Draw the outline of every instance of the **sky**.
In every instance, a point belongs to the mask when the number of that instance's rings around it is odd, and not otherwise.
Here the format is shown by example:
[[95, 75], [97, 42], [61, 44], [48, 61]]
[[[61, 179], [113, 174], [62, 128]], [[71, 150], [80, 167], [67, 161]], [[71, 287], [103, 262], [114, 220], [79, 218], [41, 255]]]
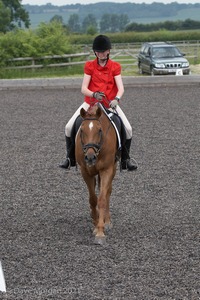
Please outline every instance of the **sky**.
[[22, 0], [21, 4], [40, 5], [44, 5], [48, 3], [50, 3], [53, 5], [59, 6], [71, 4], [77, 4], [75, 3], [84, 4], [89, 4], [101, 2], [105, 2], [124, 3], [130, 2], [133, 3], [146, 3], [148, 4], [154, 2], [158, 2], [165, 3], [165, 4], [173, 2], [190, 4], [199, 3], [199, 0], [156, 0], [113, 0], [115, 1], [109, 0]]

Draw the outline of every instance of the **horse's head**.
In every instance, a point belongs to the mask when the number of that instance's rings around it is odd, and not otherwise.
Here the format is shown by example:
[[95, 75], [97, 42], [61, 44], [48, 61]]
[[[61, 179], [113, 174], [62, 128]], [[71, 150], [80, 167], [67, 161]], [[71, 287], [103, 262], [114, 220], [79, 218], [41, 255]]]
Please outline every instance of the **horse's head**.
[[100, 151], [102, 143], [102, 132], [101, 123], [99, 119], [101, 115], [102, 111], [99, 107], [95, 107], [86, 112], [83, 108], [82, 108], [80, 112], [81, 117], [83, 118], [82, 124], [80, 128], [80, 135], [82, 147], [84, 154], [85, 161], [88, 166], [92, 166], [96, 163], [98, 155]]

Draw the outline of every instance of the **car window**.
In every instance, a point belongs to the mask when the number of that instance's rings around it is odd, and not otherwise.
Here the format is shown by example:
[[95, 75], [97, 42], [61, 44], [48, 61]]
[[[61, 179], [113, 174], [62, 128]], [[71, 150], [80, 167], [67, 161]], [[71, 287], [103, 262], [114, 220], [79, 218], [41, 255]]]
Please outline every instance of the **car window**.
[[175, 47], [174, 47], [170, 49], [172, 50], [171, 51], [172, 55], [176, 57], [177, 56], [183, 56], [179, 50]]
[[139, 51], [143, 53], [146, 46], [144, 43], [141, 48], [141, 51]]
[[155, 58], [172, 57], [182, 56], [182, 55], [176, 47], [157, 47], [152, 49], [152, 56]]
[[149, 52], [150, 47], [148, 46], [147, 45], [144, 49], [144, 54], [146, 55], [150, 55], [150, 50]]
[[157, 48], [153, 48], [152, 51], [152, 56], [157, 58], [161, 58], [166, 56], [166, 49], [163, 47], [155, 47]]

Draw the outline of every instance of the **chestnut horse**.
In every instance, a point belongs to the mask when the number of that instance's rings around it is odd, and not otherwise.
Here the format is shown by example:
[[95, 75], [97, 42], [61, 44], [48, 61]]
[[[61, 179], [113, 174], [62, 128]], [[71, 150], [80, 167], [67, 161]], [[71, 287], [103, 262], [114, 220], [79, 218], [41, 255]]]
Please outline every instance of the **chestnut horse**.
[[[103, 244], [105, 240], [105, 227], [111, 227], [109, 204], [110, 197], [112, 190], [112, 182], [116, 173], [117, 162], [116, 158], [117, 152], [117, 136], [114, 128], [110, 120], [102, 109], [97, 104], [86, 111], [82, 107], [80, 114], [83, 120], [78, 132], [76, 136], [75, 147], [76, 161], [80, 167], [82, 176], [87, 186], [89, 194], [89, 202], [91, 211], [91, 215], [95, 228], [94, 227], [95, 241], [96, 243]], [[96, 182], [98, 179], [98, 192], [96, 195]]]

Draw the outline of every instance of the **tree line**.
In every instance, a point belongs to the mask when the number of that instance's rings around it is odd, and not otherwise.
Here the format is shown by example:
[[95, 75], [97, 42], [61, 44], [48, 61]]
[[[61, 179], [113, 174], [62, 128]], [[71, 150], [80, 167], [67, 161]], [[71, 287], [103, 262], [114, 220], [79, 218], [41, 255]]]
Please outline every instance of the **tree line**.
[[[112, 9], [112, 13], [103, 13], [100, 19], [101, 20], [97, 19], [96, 15], [92, 13], [87, 14], [84, 18], [80, 18], [80, 14], [76, 13], [70, 14], [67, 24], [66, 22], [65, 24], [61, 15], [57, 14], [49, 21], [51, 22], [56, 21], [60, 23], [69, 33], [84, 33], [93, 35], [98, 32], [105, 33], [126, 32], [130, 31], [143, 32], [156, 31], [161, 29], [172, 30], [200, 29], [200, 21], [196, 21], [189, 19], [184, 20], [186, 21], [169, 21], [147, 24], [139, 24], [134, 22], [130, 22], [128, 14], [122, 13], [118, 14], [114, 13]], [[29, 13], [25, 9], [26, 6], [21, 5], [22, 0], [17, 1], [15, 0], [0, 0], [0, 32], [6, 33], [7, 32], [15, 29], [16, 28], [29, 28], [30, 24]], [[156, 11], [160, 11], [163, 6], [163, 3], [154, 3], [154, 9], [157, 8]], [[174, 1], [170, 7], [174, 7], [174, 12], [177, 8], [177, 3]], [[83, 9], [82, 5], [78, 4], [79, 10]], [[148, 7], [147, 4], [143, 4], [143, 9]], [[47, 4], [46, 6], [51, 8], [53, 6], [51, 4]], [[111, 4], [117, 4], [115, 3], [109, 3], [109, 8]], [[97, 5], [102, 5], [102, 3], [97, 3]], [[126, 5], [131, 4], [129, 3], [125, 3]], [[78, 7], [75, 4], [74, 7]], [[115, 5], [112, 7], [116, 7]]]
[[106, 33], [125, 32], [131, 31], [142, 32], [147, 32], [161, 30], [161, 29], [166, 30], [181, 30], [200, 29], [200, 21], [196, 21], [189, 19], [182, 21], [181, 20], [175, 21], [168, 21], [155, 23], [145, 24], [139, 24], [134, 22], [130, 23], [127, 15], [123, 14], [119, 15], [113, 14], [107, 14], [109, 13], [103, 15], [100, 21], [99, 28], [96, 20], [94, 15], [90, 14], [86, 16], [81, 25], [78, 14], [72, 14], [69, 19], [68, 23], [65, 25], [61, 16], [56, 15], [50, 20], [56, 20], [62, 23], [67, 28], [69, 32], [77, 33], [81, 33], [94, 34], [98, 32]]
[[81, 25], [78, 14], [72, 14], [69, 19], [67, 24], [64, 24], [62, 17], [56, 14], [49, 22], [55, 21], [60, 22], [69, 32], [74, 33], [79, 33], [94, 34], [98, 32], [105, 33], [127, 32], [131, 31], [140, 32], [147, 32], [163, 30], [168, 30], [172, 31], [181, 30], [191, 30], [200, 29], [200, 21], [191, 20], [191, 19], [172, 21], [168, 21], [155, 23], [145, 24], [139, 24], [134, 22], [130, 23], [129, 22], [128, 16], [123, 14], [119, 15], [115, 14], [106, 14], [102, 15], [99, 26], [96, 19], [94, 15], [90, 14], [87, 15]]
[[169, 17], [173, 17], [177, 15], [180, 10], [189, 9], [196, 9], [200, 8], [200, 3], [193, 4], [187, 3], [178, 3], [174, 1], [167, 4], [161, 2], [153, 2], [149, 4], [145, 3], [133, 3], [129, 1], [125, 3], [105, 2], [98, 1], [98, 3], [90, 4], [85, 4], [83, 5], [78, 3], [74, 4], [60, 6], [52, 5], [50, 2], [45, 5], [24, 5], [24, 8], [31, 14], [36, 14], [47, 13], [51, 12], [56, 11], [56, 14], [63, 13], [67, 15], [74, 13], [78, 14], [82, 24], [83, 19], [89, 14], [87, 13], [93, 14], [98, 22], [102, 17], [103, 14], [110, 14], [111, 12], [118, 15], [122, 14], [126, 14], [130, 20], [134, 20], [136, 18], [146, 18]]
[[157, 31], [162, 29], [165, 30], [175, 31], [178, 30], [191, 30], [200, 29], [200, 21], [195, 21], [188, 18], [189, 19], [187, 19], [183, 21], [180, 20], [176, 21], [168, 21], [155, 23], [147, 24], [142, 24], [134, 23], [134, 22], [129, 24], [125, 27], [125, 31], [128, 32], [129, 31], [144, 32]]
[[51, 22], [56, 20], [58, 22], [62, 23], [63, 25], [69, 32], [74, 33], [81, 33], [94, 34], [100, 31], [100, 32], [104, 33], [107, 32], [122, 32], [125, 30], [126, 26], [129, 22], [128, 16], [123, 14], [118, 15], [116, 14], [103, 14], [99, 24], [98, 23], [94, 15], [93, 14], [89, 14], [83, 19], [82, 23], [80, 22], [79, 15], [77, 14], [71, 14], [67, 23], [68, 24], [64, 24], [63, 18], [59, 15], [55, 15], [50, 21]]

